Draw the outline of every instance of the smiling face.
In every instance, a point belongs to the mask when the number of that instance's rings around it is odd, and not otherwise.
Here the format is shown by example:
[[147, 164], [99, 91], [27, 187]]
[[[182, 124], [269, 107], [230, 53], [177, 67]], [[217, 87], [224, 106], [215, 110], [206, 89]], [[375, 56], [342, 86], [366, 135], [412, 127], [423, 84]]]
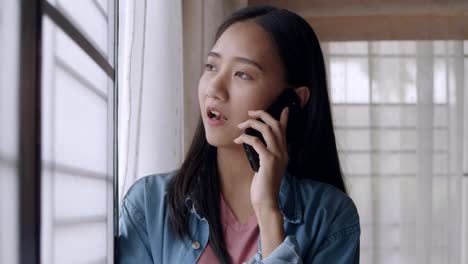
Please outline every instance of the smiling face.
[[[240, 147], [232, 141], [243, 132], [237, 128], [238, 124], [249, 119], [247, 110], [265, 110], [286, 87], [283, 68], [281, 61], [275, 46], [270, 37], [259, 25], [251, 21], [236, 22], [225, 30], [207, 56], [205, 70], [199, 81], [198, 91], [200, 108], [205, 130], [206, 138], [209, 144], [218, 147]], [[209, 120], [212, 116], [209, 110], [213, 110], [211, 107], [225, 117], [220, 121]]]

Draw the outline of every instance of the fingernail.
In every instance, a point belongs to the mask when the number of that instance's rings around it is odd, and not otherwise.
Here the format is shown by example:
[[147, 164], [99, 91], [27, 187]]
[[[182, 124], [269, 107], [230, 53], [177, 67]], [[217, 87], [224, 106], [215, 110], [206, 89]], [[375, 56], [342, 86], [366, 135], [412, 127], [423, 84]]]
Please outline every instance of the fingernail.
[[249, 109], [248, 114], [252, 114], [256, 112], [252, 110], [250, 110]]
[[244, 122], [240, 123], [237, 125], [239, 129], [240, 128], [241, 128], [243, 124], [243, 123]]

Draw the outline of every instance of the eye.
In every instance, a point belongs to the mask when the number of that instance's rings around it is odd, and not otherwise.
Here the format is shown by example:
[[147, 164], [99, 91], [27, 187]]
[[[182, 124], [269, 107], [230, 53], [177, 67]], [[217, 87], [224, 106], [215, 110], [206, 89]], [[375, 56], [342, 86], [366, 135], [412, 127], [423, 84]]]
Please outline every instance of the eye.
[[207, 63], [205, 65], [205, 70], [208, 71], [212, 71], [214, 68], [215, 67], [211, 64]]
[[252, 80], [252, 77], [251, 77], [247, 74], [243, 72], [238, 71], [238, 72], [235, 73], [235, 76], [239, 76], [241, 79], [248, 80]]

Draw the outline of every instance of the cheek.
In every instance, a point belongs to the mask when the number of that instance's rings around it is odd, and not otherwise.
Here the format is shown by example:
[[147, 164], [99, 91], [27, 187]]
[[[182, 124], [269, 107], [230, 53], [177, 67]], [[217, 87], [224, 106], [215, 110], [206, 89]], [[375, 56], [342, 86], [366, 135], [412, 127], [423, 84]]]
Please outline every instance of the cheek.
[[255, 98], [259, 95], [249, 95], [249, 98], [246, 94], [245, 96], [239, 97], [239, 99], [235, 104], [233, 103], [235, 111], [238, 115], [239, 121], [245, 121], [246, 119], [250, 119], [250, 115], [249, 117], [248, 112], [250, 110], [257, 110], [261, 109], [262, 104], [258, 98]]
[[198, 97], [201, 104], [201, 98], [202, 100], [204, 93], [205, 95], [204, 88], [205, 87], [206, 87], [204, 84], [203, 76], [199, 79], [198, 86]]
[[241, 108], [248, 110], [258, 110], [263, 109], [266, 107], [267, 103], [269, 100], [269, 96], [263, 92], [256, 92], [254, 93], [250, 93], [243, 96], [242, 97], [243, 100], [239, 103], [243, 105], [243, 107]]
[[202, 115], [203, 117], [204, 106], [205, 108], [204, 101], [204, 94], [203, 83], [200, 79], [198, 86], [198, 97], [200, 112]]
[[199, 102], [201, 103], [202, 96], [202, 92], [200, 88], [198, 88], [198, 94]]

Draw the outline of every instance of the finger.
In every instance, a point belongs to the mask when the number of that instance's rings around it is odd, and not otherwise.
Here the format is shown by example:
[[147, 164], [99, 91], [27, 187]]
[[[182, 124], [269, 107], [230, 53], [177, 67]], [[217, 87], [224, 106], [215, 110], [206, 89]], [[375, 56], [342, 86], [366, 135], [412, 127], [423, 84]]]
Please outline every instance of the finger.
[[280, 135], [278, 134], [281, 133], [282, 129], [281, 129], [279, 121], [274, 118], [267, 112], [263, 110], [257, 110], [255, 111], [248, 111], [249, 116], [253, 117], [254, 118], [259, 118], [272, 128], [276, 135]]
[[249, 145], [253, 147], [255, 151], [260, 155], [258, 156], [264, 156], [269, 154], [269, 152], [266, 147], [260, 139], [254, 136], [252, 136], [245, 134], [243, 134], [238, 137], [239, 138], [234, 139], [234, 141], [236, 144], [240, 144], [244, 143]]
[[250, 119], [240, 124], [237, 126], [241, 129], [246, 129], [250, 127], [260, 132], [265, 140], [267, 149], [275, 153], [277, 153], [279, 149], [278, 144], [277, 137], [271, 127], [267, 124], [262, 122], [255, 119]]

